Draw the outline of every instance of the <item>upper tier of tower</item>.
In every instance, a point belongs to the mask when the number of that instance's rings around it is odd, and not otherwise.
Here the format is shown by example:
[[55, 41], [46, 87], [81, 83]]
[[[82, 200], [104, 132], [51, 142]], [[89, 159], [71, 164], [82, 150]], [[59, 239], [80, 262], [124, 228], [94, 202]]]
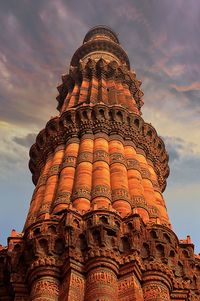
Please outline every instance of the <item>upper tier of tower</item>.
[[110, 28], [103, 26], [98, 26], [90, 30], [86, 35], [82, 44], [73, 55], [70, 66], [69, 73], [62, 75], [62, 83], [57, 87], [59, 94], [57, 97], [58, 105], [58, 110], [62, 113], [67, 109], [87, 104], [93, 105], [98, 103], [113, 104], [121, 105], [139, 115], [142, 114], [140, 110], [143, 103], [143, 93], [140, 88], [141, 81], [137, 80], [135, 72], [130, 70], [130, 65], [128, 57], [126, 53], [119, 43], [117, 36]]
[[59, 95], [57, 99], [60, 114], [48, 121], [46, 127], [38, 134], [35, 144], [31, 147], [29, 167], [33, 175], [33, 181], [36, 186], [31, 203], [30, 210], [27, 218], [26, 227], [44, 219], [61, 215], [68, 208], [72, 208], [81, 214], [92, 211], [105, 209], [114, 212], [123, 218], [131, 214], [139, 214], [145, 223], [158, 223], [171, 227], [162, 193], [166, 186], [166, 180], [169, 174], [168, 159], [164, 144], [151, 124], [145, 123], [141, 116], [142, 98], [143, 94], [140, 88], [141, 82], [137, 80], [135, 72], [130, 71], [128, 57], [120, 45], [116, 34], [106, 27], [99, 26], [92, 29], [86, 34], [82, 45], [75, 53], [72, 58], [69, 73], [62, 76], [62, 84], [58, 86]]

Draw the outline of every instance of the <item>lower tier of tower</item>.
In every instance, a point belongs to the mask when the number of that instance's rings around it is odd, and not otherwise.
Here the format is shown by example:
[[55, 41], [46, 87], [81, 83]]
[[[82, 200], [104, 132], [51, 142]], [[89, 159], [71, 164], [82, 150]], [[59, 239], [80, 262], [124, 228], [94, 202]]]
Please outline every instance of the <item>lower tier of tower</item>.
[[0, 249], [0, 301], [7, 301], [114, 301], [171, 301], [198, 301], [200, 289], [200, 258], [194, 254], [194, 247], [189, 238], [183, 241], [179, 241], [173, 231], [164, 225], [144, 223], [140, 215], [135, 213], [123, 218], [114, 210], [98, 209], [88, 212], [82, 215], [76, 210], [69, 208], [58, 217], [36, 222], [26, 229], [24, 233], [19, 234], [13, 231], [12, 236], [8, 238], [8, 247]]

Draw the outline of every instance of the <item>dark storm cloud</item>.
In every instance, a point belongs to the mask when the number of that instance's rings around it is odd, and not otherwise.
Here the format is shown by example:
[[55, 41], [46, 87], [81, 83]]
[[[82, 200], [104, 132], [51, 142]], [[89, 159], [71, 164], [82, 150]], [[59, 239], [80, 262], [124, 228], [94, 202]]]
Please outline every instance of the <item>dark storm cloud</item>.
[[36, 136], [37, 134], [34, 133], [30, 133], [28, 134], [24, 137], [14, 137], [13, 140], [15, 142], [18, 144], [28, 148], [30, 148], [33, 143], [35, 142]]

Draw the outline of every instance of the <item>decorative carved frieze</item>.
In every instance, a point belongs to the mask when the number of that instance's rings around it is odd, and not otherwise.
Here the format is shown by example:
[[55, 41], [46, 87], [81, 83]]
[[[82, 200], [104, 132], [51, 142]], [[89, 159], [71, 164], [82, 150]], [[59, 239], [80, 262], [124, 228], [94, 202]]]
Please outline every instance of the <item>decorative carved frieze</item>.
[[167, 287], [161, 283], [157, 282], [149, 282], [144, 285], [143, 290], [144, 300], [147, 301], [160, 301], [158, 300], [166, 301], [170, 301], [169, 291]]
[[140, 195], [142, 196], [138, 195], [139, 196], [134, 195], [136, 196], [132, 196], [130, 200], [131, 201], [131, 205], [136, 208], [137, 207], [141, 207], [146, 209], [147, 207], [147, 203], [145, 199], [144, 200], [144, 196]]
[[68, 156], [64, 158], [62, 163], [61, 168], [62, 169], [66, 167], [75, 167], [76, 165], [76, 159], [77, 161], [76, 157], [72, 156]]
[[73, 192], [72, 199], [73, 201], [78, 198], [85, 198], [89, 200], [91, 199], [91, 192], [89, 188], [87, 187], [79, 187], [81, 188], [77, 188], [76, 191]]
[[120, 188], [122, 189], [116, 189], [112, 190], [112, 200], [113, 202], [119, 200], [124, 200], [128, 202], [130, 201], [129, 193], [127, 189], [126, 189]]
[[81, 163], [82, 162], [88, 162], [93, 163], [93, 153], [89, 152], [88, 152], [84, 151], [86, 152], [81, 152], [78, 156], [77, 160], [77, 164]]
[[150, 179], [151, 175], [149, 170], [146, 168], [141, 168], [141, 172], [142, 178], [146, 179]]
[[95, 150], [93, 156], [93, 162], [99, 161], [103, 161], [109, 164], [109, 155], [106, 151], [100, 150]]
[[114, 153], [110, 154], [110, 164], [116, 163], [120, 163], [126, 166], [127, 164], [126, 159], [123, 154], [119, 153]]
[[110, 199], [111, 199], [111, 194], [110, 187], [106, 185], [98, 185], [94, 187], [92, 191], [92, 198], [101, 197], [106, 197]]
[[60, 165], [58, 164], [51, 166], [50, 170], [48, 174], [48, 177], [55, 175], [58, 175], [60, 169]]
[[127, 167], [128, 171], [130, 169], [135, 169], [139, 171], [140, 173], [141, 171], [140, 163], [135, 159], [129, 159], [131, 158], [127, 159]]
[[67, 191], [63, 192], [59, 192], [56, 197], [55, 202], [54, 200], [53, 206], [55, 206], [59, 204], [69, 204], [71, 200], [71, 192], [66, 192]]
[[58, 280], [51, 277], [42, 277], [42, 279], [36, 280], [32, 287], [31, 294], [31, 300], [36, 301], [44, 300], [48, 298], [53, 301], [57, 301], [58, 296], [59, 292], [59, 285]]

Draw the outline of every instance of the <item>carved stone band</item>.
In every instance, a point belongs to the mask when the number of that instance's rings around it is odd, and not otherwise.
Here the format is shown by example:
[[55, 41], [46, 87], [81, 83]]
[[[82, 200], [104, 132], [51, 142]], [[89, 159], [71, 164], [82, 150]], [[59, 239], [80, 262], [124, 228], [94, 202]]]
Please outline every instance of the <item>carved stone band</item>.
[[94, 150], [94, 155], [93, 162], [99, 161], [103, 161], [109, 164], [109, 155], [106, 151], [100, 150], [96, 150], [95, 152]]
[[73, 201], [78, 198], [85, 198], [89, 200], [91, 199], [91, 195], [90, 190], [88, 187], [79, 187], [81, 188], [77, 188], [76, 191], [75, 190], [72, 196], [72, 199]]
[[125, 200], [129, 202], [130, 202], [130, 198], [129, 195], [128, 190], [121, 188], [122, 189], [118, 189], [112, 190], [112, 200], [113, 202], [119, 200]]
[[111, 199], [111, 194], [110, 187], [106, 185], [97, 185], [92, 191], [92, 198], [99, 197], [106, 197], [110, 199]]

